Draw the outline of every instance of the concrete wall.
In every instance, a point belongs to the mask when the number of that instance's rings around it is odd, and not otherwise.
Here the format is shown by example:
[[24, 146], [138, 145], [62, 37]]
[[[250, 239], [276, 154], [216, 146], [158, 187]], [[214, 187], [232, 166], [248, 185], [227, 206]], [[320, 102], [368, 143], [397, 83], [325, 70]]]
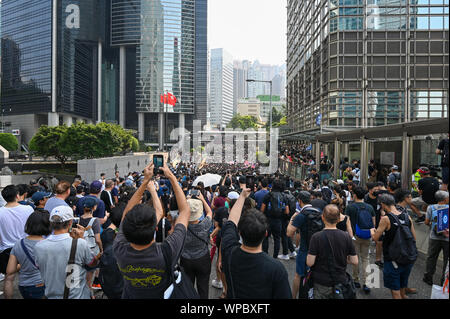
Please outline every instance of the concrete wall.
[[82, 179], [91, 182], [100, 179], [100, 174], [105, 173], [107, 178], [112, 178], [116, 170], [120, 171], [120, 176], [124, 176], [131, 172], [141, 172], [152, 160], [152, 154], [141, 153], [130, 156], [115, 157], [96, 159], [78, 160], [77, 169], [78, 174], [81, 175]]

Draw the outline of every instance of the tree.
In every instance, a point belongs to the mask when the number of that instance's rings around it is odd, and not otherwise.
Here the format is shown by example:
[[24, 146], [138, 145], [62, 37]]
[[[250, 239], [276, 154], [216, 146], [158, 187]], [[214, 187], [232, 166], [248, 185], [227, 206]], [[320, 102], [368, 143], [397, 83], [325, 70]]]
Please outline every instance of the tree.
[[40, 127], [40, 128], [36, 134], [32, 139], [29, 144], [29, 149], [39, 156], [48, 157], [52, 156], [61, 162], [63, 168], [68, 156], [61, 150], [60, 143], [65, 136], [67, 132], [68, 128], [66, 125], [61, 126], [51, 127], [45, 125]]
[[119, 125], [105, 123], [93, 124], [86, 124], [82, 122], [78, 122], [70, 127], [65, 126], [52, 127], [42, 126], [38, 132], [33, 138], [30, 143], [30, 149], [38, 155], [45, 156], [53, 156], [59, 160], [63, 166], [69, 157], [75, 160], [95, 158], [108, 157], [133, 151], [139, 151], [139, 143], [130, 130], [125, 130]]
[[16, 137], [13, 134], [9, 133], [0, 133], [0, 145], [4, 147], [7, 151], [17, 151], [19, 144], [18, 146], [18, 141]]
[[253, 116], [241, 116], [240, 114], [236, 114], [232, 119], [227, 126], [227, 128], [232, 128], [234, 129], [239, 128], [243, 130], [245, 130], [251, 128], [255, 129], [258, 128], [258, 120]]

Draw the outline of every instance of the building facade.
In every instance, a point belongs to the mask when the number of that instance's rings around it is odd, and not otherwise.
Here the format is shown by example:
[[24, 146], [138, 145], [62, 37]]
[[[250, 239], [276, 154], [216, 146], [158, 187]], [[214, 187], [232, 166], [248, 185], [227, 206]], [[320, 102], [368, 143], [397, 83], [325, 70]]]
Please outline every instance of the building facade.
[[233, 64], [233, 58], [227, 51], [221, 48], [211, 50], [210, 75], [210, 125], [219, 128], [227, 127], [226, 126], [231, 120], [233, 116], [233, 111], [234, 95], [233, 91], [234, 87]]
[[310, 1], [288, 0], [287, 116], [290, 131], [315, 135], [327, 130], [362, 128], [427, 119], [448, 117], [448, 93], [449, 23], [448, 0], [318, 0]]
[[[3, 0], [1, 4], [2, 73], [1, 102], [5, 119], [12, 121], [24, 114], [35, 114], [33, 124], [16, 123], [12, 126], [35, 127], [28, 130], [25, 140], [29, 140], [40, 125], [72, 124], [75, 120], [83, 120], [90, 123], [103, 121], [117, 123], [126, 128], [136, 130], [140, 141], [160, 146], [169, 142], [168, 136], [172, 129], [179, 127], [191, 128], [193, 120], [197, 118], [206, 123], [207, 90], [207, 0], [91, 0]], [[172, 108], [162, 103], [161, 95], [172, 93], [178, 101]]]

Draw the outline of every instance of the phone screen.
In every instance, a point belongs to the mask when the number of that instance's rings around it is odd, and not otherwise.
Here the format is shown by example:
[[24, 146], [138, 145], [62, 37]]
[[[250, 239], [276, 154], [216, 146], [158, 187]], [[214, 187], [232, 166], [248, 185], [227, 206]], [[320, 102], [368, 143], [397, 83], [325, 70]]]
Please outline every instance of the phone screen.
[[164, 166], [164, 157], [161, 155], [154, 155], [153, 158], [153, 163], [156, 171], [157, 170], [159, 169], [159, 168]]

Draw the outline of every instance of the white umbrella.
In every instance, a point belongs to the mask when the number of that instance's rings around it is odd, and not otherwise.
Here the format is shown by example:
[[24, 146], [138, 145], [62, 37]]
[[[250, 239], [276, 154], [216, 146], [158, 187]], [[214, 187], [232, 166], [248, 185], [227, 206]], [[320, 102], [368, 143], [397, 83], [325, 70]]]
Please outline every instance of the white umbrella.
[[197, 177], [193, 183], [193, 186], [197, 186], [199, 182], [203, 182], [204, 186], [204, 187], [208, 187], [219, 184], [222, 178], [220, 175], [214, 174], [207, 174]]

